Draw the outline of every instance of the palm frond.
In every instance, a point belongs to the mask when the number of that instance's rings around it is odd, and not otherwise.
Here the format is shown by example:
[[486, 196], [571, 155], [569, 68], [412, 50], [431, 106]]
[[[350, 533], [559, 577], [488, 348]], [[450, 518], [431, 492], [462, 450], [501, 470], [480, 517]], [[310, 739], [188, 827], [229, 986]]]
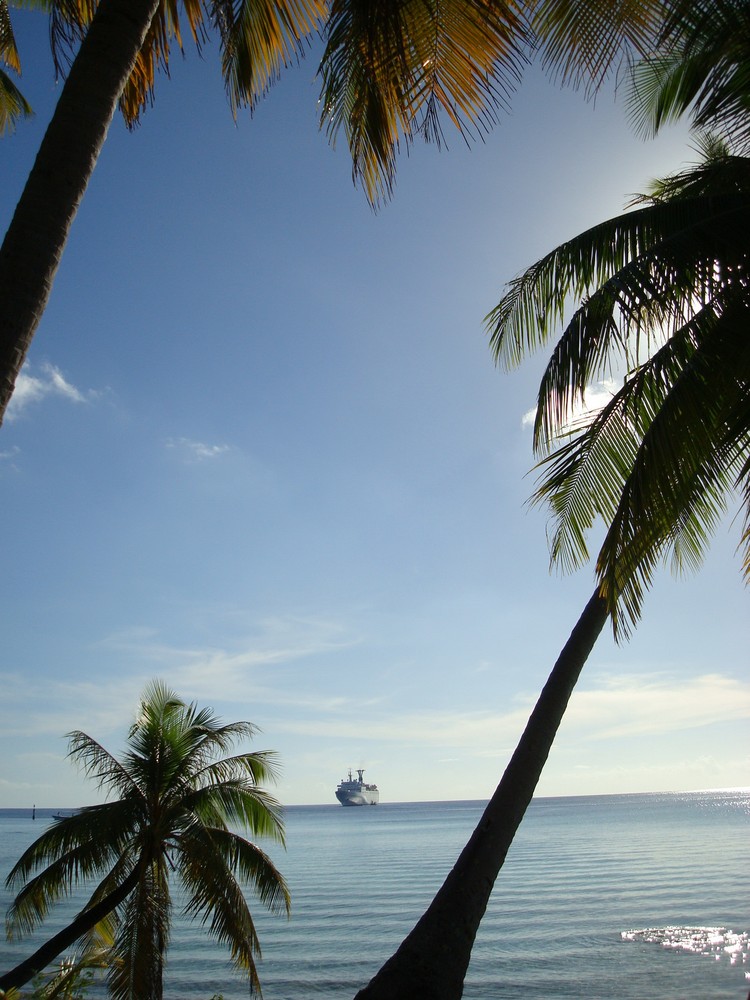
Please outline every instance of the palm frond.
[[282, 69], [299, 59], [304, 53], [304, 43], [323, 25], [327, 12], [326, 0], [211, 0], [212, 20], [220, 33], [222, 70], [231, 110], [235, 118], [240, 107], [247, 106], [252, 110], [277, 79]]
[[[11, 130], [19, 118], [33, 115], [32, 108], [17, 86], [4, 70], [0, 67], [0, 136]], [[0, 0], [0, 62], [20, 75], [21, 67], [9, 13], [7, 0]]]
[[[130, 803], [119, 801], [89, 808], [57, 822], [26, 849], [11, 870], [5, 884], [10, 888], [24, 883], [8, 910], [6, 924], [9, 934], [18, 935], [31, 932], [45, 917], [54, 903], [66, 896], [80, 883], [95, 878], [99, 878], [110, 869], [126, 862], [130, 857], [130, 846], [133, 836], [133, 811]], [[107, 880], [100, 887], [110, 888]], [[38, 875], [30, 876], [41, 869]]]
[[619, 504], [597, 560], [597, 571], [608, 602], [621, 604], [624, 614], [615, 613], [614, 627], [625, 635], [640, 616], [643, 595], [650, 583], [654, 567], [671, 553], [674, 571], [695, 570], [701, 564], [709, 541], [741, 480], [750, 445], [750, 353], [746, 333], [750, 312], [746, 301], [734, 301], [718, 313], [712, 309], [703, 310], [692, 323], [704, 335], [692, 357], [671, 385], [645, 432]]
[[264, 789], [248, 782], [246, 778], [222, 778], [184, 795], [181, 805], [184, 812], [193, 813], [208, 825], [227, 827], [233, 824], [256, 835], [284, 843], [283, 811], [279, 802]]
[[467, 141], [489, 130], [517, 84], [526, 59], [529, 37], [523, 6], [514, 0], [491, 2], [479, 0], [332, 0], [326, 31], [326, 47], [319, 70], [322, 82], [320, 124], [333, 144], [343, 128], [351, 154], [355, 182], [361, 181], [373, 205], [392, 195], [396, 157], [401, 143], [408, 147], [418, 135], [438, 143], [442, 141], [441, 113]]
[[[490, 346], [497, 362], [508, 368], [517, 367], [527, 354], [545, 344], [564, 320], [571, 300], [588, 296], [592, 289], [600, 288], [632, 262], [656, 250], [654, 266], [661, 266], [661, 250], [669, 261], [667, 240], [673, 240], [675, 267], [671, 277], [680, 281], [683, 265], [697, 249], [703, 259], [734, 249], [735, 256], [742, 255], [750, 202], [747, 193], [728, 192], [713, 196], [674, 199], [664, 203], [654, 203], [606, 221], [562, 244], [509, 283], [507, 293], [484, 320], [490, 336]], [[712, 245], [706, 246], [704, 231], [711, 222]]]
[[188, 894], [185, 910], [187, 916], [198, 917], [217, 941], [229, 947], [234, 964], [248, 976], [252, 990], [260, 993], [260, 985], [255, 961], [261, 954], [260, 945], [251, 914], [240, 883], [249, 886], [264, 905], [273, 912], [289, 912], [290, 902], [289, 891], [283, 878], [267, 855], [255, 845], [234, 833], [220, 828], [209, 829], [196, 824], [180, 840], [179, 871]]
[[650, 54], [663, 24], [664, 6], [656, 0], [628, 0], [615, 4], [599, 0], [535, 0], [532, 4], [532, 25], [542, 59], [542, 65], [563, 83], [584, 89], [590, 97], [609, 76], [618, 71], [624, 62]]
[[68, 756], [74, 759], [86, 775], [94, 779], [99, 787], [123, 795], [131, 795], [137, 791], [137, 785], [132, 776], [119, 760], [99, 743], [80, 730], [67, 733], [68, 745]]
[[750, 5], [736, 0], [671, 0], [666, 9], [666, 15], [656, 51], [634, 68], [629, 103], [631, 116], [637, 128], [646, 134], [653, 134], [667, 123], [688, 112], [698, 130], [710, 129], [723, 134], [736, 150], [746, 152], [750, 141], [750, 117], [748, 113], [748, 94], [750, 90], [750, 70], [747, 63], [747, 51], [750, 44]]
[[18, 120], [23, 117], [29, 117], [34, 114], [32, 108], [12, 79], [0, 68], [0, 136], [12, 130]]
[[17, 73], [21, 73], [21, 67], [9, 12], [7, 0], [0, 0], [0, 61]]

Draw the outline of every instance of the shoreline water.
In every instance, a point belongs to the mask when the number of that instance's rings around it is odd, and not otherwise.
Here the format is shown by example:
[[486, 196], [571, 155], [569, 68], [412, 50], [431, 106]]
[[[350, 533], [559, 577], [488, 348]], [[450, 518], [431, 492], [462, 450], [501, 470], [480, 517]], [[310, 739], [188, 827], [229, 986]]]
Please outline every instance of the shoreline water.
[[[655, 995], [682, 1000], [745, 1000], [748, 991], [747, 934], [750, 929], [750, 876], [745, 872], [750, 816], [750, 791], [659, 793], [541, 798], [533, 802], [500, 875], [477, 940], [464, 994], [467, 1000], [511, 1000], [617, 997], [639, 1000]], [[288, 852], [268, 848], [291, 885], [293, 918], [288, 923], [253, 908], [264, 955], [260, 973], [266, 1000], [312, 1000], [353, 997], [400, 942], [434, 894], [480, 816], [484, 802], [382, 803], [375, 808], [345, 809], [336, 803], [287, 807]], [[223, 952], [210, 942], [201, 928], [177, 922], [168, 961], [164, 1000], [207, 1000], [216, 992], [232, 1000], [248, 996]], [[0, 874], [8, 874], [9, 831], [29, 844], [39, 823], [0, 811]], [[702, 929], [704, 940], [684, 936], [689, 930]], [[11, 958], [6, 944], [0, 954]]]

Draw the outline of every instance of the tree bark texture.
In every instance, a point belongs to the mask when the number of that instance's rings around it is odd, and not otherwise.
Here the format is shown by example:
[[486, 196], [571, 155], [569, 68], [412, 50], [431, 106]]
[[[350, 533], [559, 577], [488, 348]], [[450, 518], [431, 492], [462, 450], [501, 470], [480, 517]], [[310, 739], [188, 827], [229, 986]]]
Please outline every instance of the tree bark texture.
[[597, 589], [590, 599], [556, 662], [502, 778], [479, 823], [452, 870], [427, 910], [399, 948], [364, 989], [357, 993], [355, 1000], [458, 1000], [461, 995], [475, 937], [497, 876], [532, 797], [578, 677], [608, 617], [606, 606]]
[[0, 977], [0, 997], [13, 988], [18, 989], [43, 970], [67, 949], [72, 948], [80, 938], [94, 927], [101, 920], [120, 905], [138, 884], [139, 870], [137, 866], [123, 883], [95, 905], [84, 910], [74, 920], [55, 935], [28, 958]]
[[0, 251], [0, 424], [2, 420], [33, 337], [46, 306], [71, 225], [92, 174], [121, 95], [160, 0], [102, 0], [75, 58]]

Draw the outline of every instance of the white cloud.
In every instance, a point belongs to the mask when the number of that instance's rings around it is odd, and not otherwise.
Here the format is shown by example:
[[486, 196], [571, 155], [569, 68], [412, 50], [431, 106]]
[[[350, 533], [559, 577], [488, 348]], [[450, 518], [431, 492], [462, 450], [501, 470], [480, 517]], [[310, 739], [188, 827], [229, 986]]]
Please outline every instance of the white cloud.
[[85, 394], [67, 380], [60, 370], [46, 361], [41, 367], [40, 374], [32, 374], [30, 365], [26, 364], [19, 375], [7, 412], [8, 420], [15, 419], [32, 404], [40, 402], [51, 396], [63, 398], [76, 404], [85, 403], [93, 394]]
[[216, 458], [230, 451], [230, 446], [226, 444], [209, 444], [183, 437], [175, 439], [169, 439], [166, 443], [166, 447], [180, 451], [186, 461], [199, 462]]
[[[565, 427], [570, 428], [582, 422], [588, 423], [609, 401], [618, 389], [618, 385], [613, 379], [607, 379], [592, 384], [586, 388], [583, 399], [576, 402]], [[523, 427], [533, 427], [536, 417], [536, 407], [523, 414], [521, 422]]]
[[606, 679], [600, 688], [575, 693], [568, 710], [565, 724], [568, 729], [597, 740], [665, 733], [746, 719], [750, 719], [750, 684], [724, 675], [708, 674], [689, 678], [630, 675]]

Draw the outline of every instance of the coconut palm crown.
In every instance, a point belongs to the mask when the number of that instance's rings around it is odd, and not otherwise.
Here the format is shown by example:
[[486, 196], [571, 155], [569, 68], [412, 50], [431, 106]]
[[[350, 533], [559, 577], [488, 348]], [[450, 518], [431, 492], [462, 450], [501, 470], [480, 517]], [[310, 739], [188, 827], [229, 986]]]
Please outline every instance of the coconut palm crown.
[[[626, 635], [639, 618], [643, 597], [658, 563], [668, 556], [677, 570], [699, 566], [709, 539], [736, 493], [744, 497], [745, 523], [742, 539], [744, 575], [750, 575], [750, 244], [750, 159], [732, 155], [724, 144], [708, 138], [703, 141], [703, 161], [654, 185], [650, 193], [635, 199], [634, 210], [598, 225], [560, 246], [515, 279], [487, 321], [496, 358], [510, 367], [550, 338], [558, 323], [566, 322], [540, 383], [534, 433], [535, 448], [543, 454], [541, 477], [532, 501], [548, 503], [552, 514], [551, 559], [564, 569], [574, 568], [588, 559], [587, 533], [598, 518], [607, 528], [595, 565], [601, 592], [611, 611], [616, 635]], [[622, 383], [601, 411], [570, 423], [575, 406], [585, 404], [586, 387], [613, 372], [622, 372]], [[581, 303], [567, 320], [567, 309], [571, 298]]]
[[[47, 914], [51, 905], [81, 884], [97, 883], [81, 915], [94, 914], [87, 931], [100, 920], [95, 906], [115, 900], [116, 930], [108, 984], [112, 997], [147, 1000], [162, 996], [162, 968], [169, 939], [173, 902], [170, 882], [174, 876], [183, 890], [185, 915], [199, 919], [218, 942], [229, 947], [234, 965], [247, 976], [251, 991], [261, 992], [256, 963], [260, 948], [254, 922], [241, 886], [249, 886], [261, 902], [272, 911], [289, 911], [289, 895], [285, 882], [268, 856], [254, 843], [233, 830], [238, 829], [284, 843], [281, 807], [261, 786], [277, 776], [272, 752], [246, 752], [225, 756], [238, 742], [252, 737], [257, 730], [248, 722], [221, 723], [210, 710], [185, 703], [159, 681], [147, 687], [123, 755], [116, 757], [80, 730], [69, 734], [69, 753], [112, 799], [103, 804], [88, 807], [58, 821], [26, 850], [7, 877], [8, 887], [21, 887], [7, 914], [7, 927], [12, 935], [32, 931]], [[0, 987], [21, 985], [0, 976]]]

